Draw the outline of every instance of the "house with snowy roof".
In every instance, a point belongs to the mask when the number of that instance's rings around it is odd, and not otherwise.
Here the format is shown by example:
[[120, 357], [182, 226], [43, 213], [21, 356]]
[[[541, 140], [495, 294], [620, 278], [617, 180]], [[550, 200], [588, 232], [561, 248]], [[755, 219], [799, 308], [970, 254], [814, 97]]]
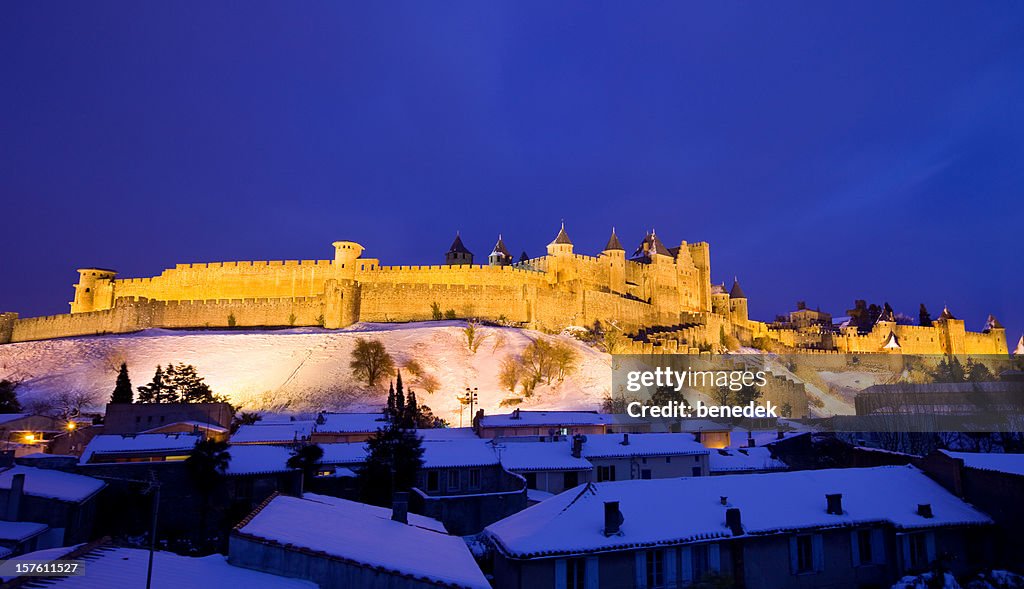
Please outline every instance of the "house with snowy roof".
[[345, 589], [356, 587], [485, 589], [490, 587], [463, 539], [445, 533], [438, 523], [427, 518], [410, 516], [401, 500], [390, 510], [336, 498], [308, 495], [302, 498], [275, 495], [235, 527], [230, 539], [228, 562], [233, 565], [278, 575], [312, 581], [323, 589]]
[[66, 431], [62, 422], [52, 417], [25, 413], [0, 414], [0, 440], [3, 440], [3, 450], [15, 451], [15, 457], [45, 451], [49, 444]]
[[945, 450], [938, 450], [923, 458], [915, 460], [916, 464], [951, 492], [990, 515], [996, 523], [995, 554], [998, 566], [1013, 568], [1024, 568], [1024, 538], [1020, 535], [1024, 525], [1024, 504], [1018, 499], [1024, 496], [1024, 453], [1010, 453], [956, 452]]
[[[30, 523], [46, 528], [33, 546], [25, 546], [29, 549], [82, 542], [91, 538], [97, 513], [98, 497], [106, 483], [96, 478], [54, 470], [29, 467], [19, 465], [0, 471], [0, 518], [6, 522]], [[14, 534], [13, 529], [7, 532]]]
[[231, 445], [256, 444], [268, 444], [287, 445], [308, 442], [311, 438], [315, 422], [311, 420], [296, 420], [294, 421], [258, 422], [250, 425], [242, 425], [230, 438]]
[[634, 435], [626, 434], [577, 435], [571, 439], [571, 453], [586, 459], [594, 465], [595, 478], [596, 482], [641, 479], [654, 479], [678, 477], [705, 476], [709, 473], [708, 450], [691, 435], [684, 433], [647, 433]]
[[526, 483], [524, 478], [505, 469], [491, 441], [478, 439], [444, 441], [424, 441], [421, 445], [424, 451], [422, 457], [423, 463], [417, 474], [416, 485], [411, 492], [410, 505], [414, 511], [441, 520], [452, 533], [462, 535], [477, 533], [489, 524], [525, 508], [527, 503]]
[[363, 442], [370, 438], [378, 429], [382, 429], [387, 425], [387, 421], [382, 411], [367, 413], [340, 413], [320, 412], [315, 420], [311, 438], [313, 443]]
[[207, 437], [222, 439], [227, 438], [235, 410], [228, 403], [218, 402], [209, 403], [111, 403], [107, 405], [104, 417], [104, 434], [122, 434], [161, 433], [165, 434], [201, 432]]
[[709, 453], [709, 470], [712, 475], [724, 474], [769, 472], [788, 469], [786, 463], [774, 457], [769, 447], [762, 446], [736, 447], [713, 450]]
[[537, 498], [544, 496], [533, 492], [538, 491], [544, 494], [555, 494], [593, 480], [594, 467], [592, 463], [578, 454], [574, 455], [567, 442], [502, 442], [496, 438], [494, 447], [504, 468], [523, 477], [526, 482], [528, 495]]
[[609, 426], [614, 427], [619, 423], [612, 415], [586, 411], [531, 411], [516, 409], [510, 413], [504, 414], [487, 415], [480, 409], [474, 418], [474, 427], [479, 437], [486, 439], [528, 436], [534, 437], [571, 435], [576, 434], [605, 434]]
[[127, 463], [181, 461], [186, 459], [197, 443], [203, 439], [202, 433], [187, 433], [165, 434], [158, 433], [148, 434], [107, 434], [94, 436], [86, 446], [80, 459], [80, 464]]
[[888, 586], [905, 573], [925, 570], [944, 552], [969, 555], [949, 564], [957, 574], [984, 562], [993, 520], [911, 466], [860, 469], [840, 469], [586, 484], [556, 496], [489, 526], [484, 533], [495, 549], [494, 586], [498, 589], [685, 587], [703, 579], [723, 578], [749, 589], [774, 589], [780, 587], [829, 587], [853, 589], [866, 586]]
[[[84, 545], [45, 549], [13, 558], [13, 560], [49, 561], [54, 560], [79, 560], [88, 572], [82, 575], [63, 577], [27, 577], [22, 580], [56, 589], [90, 589], [101, 588], [146, 587], [150, 554], [148, 550], [113, 546], [102, 543], [92, 543]], [[152, 589], [175, 589], [183, 587], [201, 588], [208, 587], [235, 587], [249, 589], [316, 589], [317, 585], [310, 581], [279, 576], [230, 565], [224, 555], [217, 554], [201, 557], [189, 557], [157, 550], [153, 555]], [[15, 577], [4, 577], [3, 582], [15, 581]]]

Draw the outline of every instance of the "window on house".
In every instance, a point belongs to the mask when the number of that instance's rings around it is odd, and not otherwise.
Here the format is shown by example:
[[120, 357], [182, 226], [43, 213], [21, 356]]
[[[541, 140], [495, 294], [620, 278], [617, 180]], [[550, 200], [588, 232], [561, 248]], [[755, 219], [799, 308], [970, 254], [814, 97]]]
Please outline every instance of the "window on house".
[[469, 475], [469, 485], [470, 489], [480, 489], [481, 485], [481, 469], [471, 469]]
[[597, 476], [598, 474], [597, 482], [611, 481], [616, 481], [615, 467], [613, 464], [608, 466], [599, 466], [597, 470]]
[[665, 458], [665, 462], [667, 463], [671, 463], [671, 458], [670, 456], [666, 456]]
[[565, 585], [566, 589], [585, 589], [586, 573], [585, 559], [580, 558], [566, 559], [566, 581]]
[[650, 480], [652, 477], [652, 473], [651, 469], [641, 469], [641, 477], [639, 477], [643, 480]]
[[868, 564], [873, 562], [872, 545], [872, 530], [859, 530], [857, 534], [858, 551], [859, 559], [862, 564]]
[[537, 489], [537, 473], [530, 472], [523, 475], [526, 480], [526, 484], [528, 489]]
[[452, 469], [447, 471], [447, 486], [448, 490], [458, 490], [460, 483], [460, 474], [458, 470]]
[[439, 490], [439, 475], [437, 471], [427, 471], [427, 490], [435, 492]]
[[567, 471], [563, 473], [563, 488], [568, 489], [575, 487], [579, 484], [578, 479], [578, 472], [574, 471]]
[[696, 545], [691, 547], [691, 564], [692, 578], [696, 581], [701, 581], [710, 570], [709, 549], [707, 545]]
[[699, 463], [700, 461], [700, 457], [697, 455], [694, 456], [694, 461], [695, 463]]
[[649, 589], [660, 589], [665, 587], [665, 555], [664, 550], [651, 550], [647, 552], [645, 577], [646, 579], [646, 587]]
[[691, 472], [692, 472], [692, 476], [697, 477], [702, 476], [702, 468], [699, 466], [694, 466], [696, 467], [692, 467]]
[[797, 573], [804, 573], [814, 571], [814, 560], [812, 536], [808, 535], [804, 535], [796, 537], [796, 556], [795, 560]]

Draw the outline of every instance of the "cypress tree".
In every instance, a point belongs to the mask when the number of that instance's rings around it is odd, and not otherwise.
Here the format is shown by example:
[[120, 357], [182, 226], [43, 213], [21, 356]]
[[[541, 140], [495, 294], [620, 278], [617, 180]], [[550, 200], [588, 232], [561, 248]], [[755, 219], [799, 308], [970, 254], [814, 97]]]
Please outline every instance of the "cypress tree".
[[414, 391], [410, 390], [407, 397], [406, 408], [406, 427], [413, 428], [419, 427], [419, 410], [416, 397]]
[[400, 424], [405, 419], [406, 413], [406, 404], [400, 372], [398, 371], [396, 380], [395, 401], [396, 418]]
[[133, 402], [133, 388], [130, 380], [126, 363], [122, 363], [119, 370], [114, 391], [111, 396], [110, 403], [116, 403], [129, 404]]

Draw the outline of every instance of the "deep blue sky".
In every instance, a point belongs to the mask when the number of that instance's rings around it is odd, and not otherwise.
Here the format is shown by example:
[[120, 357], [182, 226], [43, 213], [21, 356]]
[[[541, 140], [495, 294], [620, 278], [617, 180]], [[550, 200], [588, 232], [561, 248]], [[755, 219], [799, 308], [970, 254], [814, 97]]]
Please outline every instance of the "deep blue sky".
[[1024, 216], [1024, 3], [1012, 2], [705, 3], [473, 2], [404, 3], [6, 2], [0, 5], [0, 307], [30, 315], [66, 312], [76, 267], [94, 265], [118, 269], [122, 276], [150, 276], [177, 262], [331, 257], [331, 240], [357, 239], [385, 263], [439, 263], [456, 230], [482, 259], [502, 232], [511, 251], [540, 255], [563, 217], [579, 252], [597, 253], [614, 224], [630, 250], [651, 226], [668, 242], [709, 240], [715, 280], [741, 279], [754, 317], [768, 319], [802, 299], [841, 315], [855, 297], [888, 302], [911, 316], [924, 301], [936, 316], [945, 302], [975, 330], [992, 311], [1009, 327], [1011, 346], [1024, 328], [1021, 228]]

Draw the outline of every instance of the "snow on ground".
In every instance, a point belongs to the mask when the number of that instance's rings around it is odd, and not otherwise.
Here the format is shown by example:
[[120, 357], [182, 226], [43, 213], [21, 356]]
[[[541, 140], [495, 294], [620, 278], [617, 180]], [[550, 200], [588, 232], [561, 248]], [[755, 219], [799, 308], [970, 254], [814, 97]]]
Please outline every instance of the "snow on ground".
[[[520, 354], [533, 339], [544, 338], [566, 342], [577, 350], [580, 362], [577, 371], [560, 384], [539, 386], [532, 397], [515, 406], [531, 409], [596, 409], [610, 388], [610, 357], [566, 335], [552, 336], [529, 330], [500, 327], [479, 327], [477, 334], [485, 339], [474, 354], [469, 351], [460, 320], [401, 324], [356, 324], [340, 331], [315, 328], [224, 331], [207, 330], [185, 331], [153, 329], [131, 334], [81, 337], [0, 345], [0, 377], [23, 381], [19, 391], [23, 403], [67, 392], [91, 394], [96, 408], [105, 403], [114, 386], [117, 365], [127, 362], [134, 387], [148, 383], [157, 365], [182, 362], [195, 365], [215, 393], [224, 394], [245, 409], [295, 412], [323, 410], [376, 410], [385, 400], [386, 390], [370, 391], [353, 380], [349, 364], [357, 337], [380, 339], [401, 368], [414, 359], [440, 383], [434, 393], [426, 392], [414, 376], [403, 370], [405, 384], [415, 390], [420, 403], [430, 406], [435, 413], [457, 426], [461, 405], [455, 397], [469, 387], [479, 388], [479, 406], [489, 413], [510, 411], [499, 404], [511, 395], [497, 384], [501, 360], [508, 354]], [[470, 423], [469, 407], [463, 410], [464, 424]]]

